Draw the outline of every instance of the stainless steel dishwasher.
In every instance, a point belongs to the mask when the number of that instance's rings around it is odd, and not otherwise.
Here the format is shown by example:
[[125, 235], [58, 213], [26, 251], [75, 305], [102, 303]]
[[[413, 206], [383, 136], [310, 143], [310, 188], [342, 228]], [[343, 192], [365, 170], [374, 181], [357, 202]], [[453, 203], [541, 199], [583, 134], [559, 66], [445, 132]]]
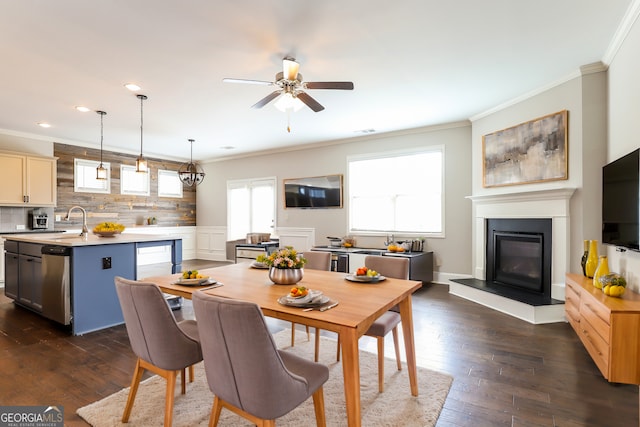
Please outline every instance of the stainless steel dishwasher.
[[45, 245], [42, 249], [42, 315], [50, 319], [65, 325], [71, 324], [70, 295], [70, 260], [71, 248], [63, 246], [53, 246]]

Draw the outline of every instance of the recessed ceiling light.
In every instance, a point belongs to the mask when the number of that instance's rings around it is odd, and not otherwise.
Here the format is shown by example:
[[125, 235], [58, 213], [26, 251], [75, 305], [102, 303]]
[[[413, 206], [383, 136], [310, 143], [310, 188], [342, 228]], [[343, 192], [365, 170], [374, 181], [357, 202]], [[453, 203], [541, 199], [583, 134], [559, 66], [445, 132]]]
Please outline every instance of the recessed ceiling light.
[[52, 126], [48, 123], [44, 122], [37, 122], [38, 126], [45, 128], [49, 128]]
[[138, 85], [133, 83], [128, 83], [124, 85], [124, 87], [131, 91], [138, 91], [142, 88]]
[[91, 110], [87, 107], [83, 106], [75, 106], [75, 109], [80, 112], [88, 112]]

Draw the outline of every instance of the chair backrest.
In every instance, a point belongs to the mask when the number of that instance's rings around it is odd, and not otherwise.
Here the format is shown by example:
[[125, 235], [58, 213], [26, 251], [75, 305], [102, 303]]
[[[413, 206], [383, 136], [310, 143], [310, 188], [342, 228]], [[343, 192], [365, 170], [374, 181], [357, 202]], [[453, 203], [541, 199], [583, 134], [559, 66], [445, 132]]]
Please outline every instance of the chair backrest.
[[279, 354], [275, 343], [268, 329], [260, 308], [254, 303], [212, 296], [196, 290], [192, 296], [194, 309], [198, 324], [207, 380], [211, 391], [223, 400], [255, 416], [265, 419], [274, 419], [287, 413], [291, 408], [290, 403], [308, 395], [308, 384], [305, 379], [287, 370]]
[[365, 257], [365, 266], [376, 271], [382, 275], [390, 278], [409, 279], [409, 258], [386, 256], [378, 256], [372, 255]]
[[184, 333], [180, 328], [159, 287], [155, 284], [128, 280], [121, 277], [115, 277], [114, 280], [132, 350], [140, 358], [160, 368], [167, 370], [176, 370], [184, 368], [184, 359], [190, 359], [201, 360], [199, 343]]
[[323, 270], [330, 271], [331, 269], [331, 252], [314, 251], [303, 252], [303, 256], [307, 261], [304, 268], [307, 269]]

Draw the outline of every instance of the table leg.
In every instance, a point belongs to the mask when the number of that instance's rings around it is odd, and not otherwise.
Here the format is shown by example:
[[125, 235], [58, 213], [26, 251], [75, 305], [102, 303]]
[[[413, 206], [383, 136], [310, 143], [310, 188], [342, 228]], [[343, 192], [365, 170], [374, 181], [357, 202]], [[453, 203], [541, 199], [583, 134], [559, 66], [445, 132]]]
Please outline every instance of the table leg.
[[404, 300], [399, 303], [400, 312], [402, 321], [402, 327], [405, 346], [405, 351], [407, 362], [407, 367], [409, 376], [411, 392], [412, 396], [418, 396], [417, 372], [415, 351], [413, 325], [411, 294], [404, 299]]
[[340, 331], [340, 339], [342, 351], [342, 359], [347, 416], [348, 427], [361, 427], [361, 421], [360, 383], [359, 360], [358, 337], [355, 328], [345, 328]]

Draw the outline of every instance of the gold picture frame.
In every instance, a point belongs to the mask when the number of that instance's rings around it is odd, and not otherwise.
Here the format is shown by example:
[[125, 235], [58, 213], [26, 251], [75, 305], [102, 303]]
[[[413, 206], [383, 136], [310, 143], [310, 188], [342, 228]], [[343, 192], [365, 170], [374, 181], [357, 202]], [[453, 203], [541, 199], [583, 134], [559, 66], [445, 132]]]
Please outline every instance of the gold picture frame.
[[483, 136], [482, 156], [483, 162], [483, 187], [494, 187], [525, 184], [568, 179], [568, 110], [563, 110], [556, 113], [551, 114], [498, 131]]

